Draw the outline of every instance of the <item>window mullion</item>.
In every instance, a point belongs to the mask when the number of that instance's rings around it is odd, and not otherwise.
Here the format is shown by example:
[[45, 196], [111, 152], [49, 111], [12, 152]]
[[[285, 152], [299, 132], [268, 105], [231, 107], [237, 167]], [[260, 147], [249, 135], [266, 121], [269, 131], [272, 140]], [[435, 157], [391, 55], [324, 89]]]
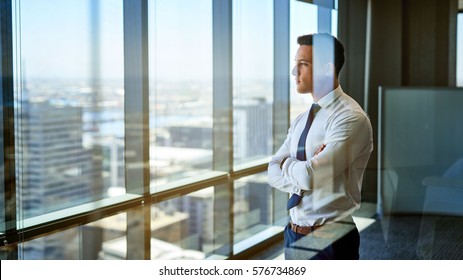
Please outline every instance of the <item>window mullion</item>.
[[[148, 63], [148, 5], [147, 0], [125, 0], [123, 5], [124, 13], [124, 77], [125, 97], [124, 101], [125, 107], [125, 153], [126, 187], [126, 193], [143, 194], [146, 198], [140, 208], [127, 213], [127, 259], [150, 259], [150, 209], [149, 188], [150, 184], [149, 155], [149, 140]], [[139, 237], [143, 231], [143, 238]]]
[[274, 95], [273, 118], [273, 147], [274, 153], [280, 147], [286, 137], [287, 130], [289, 126], [289, 109], [290, 99], [289, 95], [290, 83], [288, 69], [290, 54], [289, 42], [290, 40], [289, 28], [290, 22], [290, 6], [289, 1], [279, 1], [275, 0], [274, 3], [274, 82]]
[[232, 1], [213, 0], [213, 5], [213, 169], [228, 172], [232, 171], [233, 151], [233, 117], [232, 102], [233, 98], [232, 83]]
[[[12, 5], [11, 1], [0, 1], [0, 21], [1, 35], [0, 39], [1, 47], [1, 62], [0, 74], [2, 78], [0, 86], [1, 89], [2, 123], [3, 130], [1, 130], [3, 142], [1, 147], [2, 151], [3, 169], [2, 167], [4, 189], [2, 215], [4, 215], [4, 223], [1, 232], [5, 234], [2, 238], [2, 245], [14, 244], [18, 239], [17, 227], [16, 186], [15, 163], [15, 140], [14, 97], [13, 62], [12, 13]], [[17, 256], [17, 247], [15, 245], [12, 253], [10, 250], [8, 258]]]
[[[233, 167], [233, 100], [232, 75], [233, 71], [232, 62], [232, 0], [213, 0], [213, 113], [213, 169], [231, 174]], [[216, 237], [215, 243], [220, 245], [216, 248], [216, 253], [225, 256], [232, 254], [233, 234], [233, 203], [234, 199], [233, 192], [233, 183], [229, 182], [214, 188], [214, 234]]]

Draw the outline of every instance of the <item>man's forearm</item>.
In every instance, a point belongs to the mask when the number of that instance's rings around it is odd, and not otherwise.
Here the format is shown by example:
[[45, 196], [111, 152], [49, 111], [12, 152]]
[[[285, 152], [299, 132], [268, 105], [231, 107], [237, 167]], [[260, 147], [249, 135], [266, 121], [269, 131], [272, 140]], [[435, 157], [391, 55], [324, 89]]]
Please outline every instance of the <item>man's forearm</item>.
[[290, 157], [289, 155], [284, 155], [286, 156], [276, 156], [271, 159], [268, 166], [268, 181], [271, 187], [275, 188], [281, 191], [289, 193], [293, 193], [294, 192], [294, 188], [282, 175], [282, 169], [281, 169], [283, 161]]

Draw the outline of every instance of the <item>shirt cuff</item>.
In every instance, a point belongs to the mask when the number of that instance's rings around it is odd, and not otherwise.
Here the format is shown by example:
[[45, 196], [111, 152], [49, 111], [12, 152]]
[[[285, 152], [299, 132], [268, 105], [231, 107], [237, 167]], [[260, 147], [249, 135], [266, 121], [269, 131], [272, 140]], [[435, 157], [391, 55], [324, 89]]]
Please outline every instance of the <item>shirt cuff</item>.
[[[295, 162], [300, 161], [291, 157], [288, 157], [283, 164], [281, 172], [281, 173], [284, 178], [285, 171], [288, 169], [292, 162]], [[292, 186], [291, 192], [298, 195], [302, 195], [302, 190], [299, 188], [295, 186], [293, 188]]]

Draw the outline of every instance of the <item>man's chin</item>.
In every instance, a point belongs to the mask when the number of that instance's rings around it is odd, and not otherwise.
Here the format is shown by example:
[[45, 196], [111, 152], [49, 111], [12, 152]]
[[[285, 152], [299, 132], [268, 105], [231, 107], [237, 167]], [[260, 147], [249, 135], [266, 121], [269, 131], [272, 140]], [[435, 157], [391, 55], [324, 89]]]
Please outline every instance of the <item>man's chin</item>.
[[301, 90], [297, 89], [297, 92], [300, 94], [311, 94], [311, 92], [307, 90]]
[[311, 92], [311, 90], [306, 88], [297, 87], [296, 90], [299, 94], [310, 94]]

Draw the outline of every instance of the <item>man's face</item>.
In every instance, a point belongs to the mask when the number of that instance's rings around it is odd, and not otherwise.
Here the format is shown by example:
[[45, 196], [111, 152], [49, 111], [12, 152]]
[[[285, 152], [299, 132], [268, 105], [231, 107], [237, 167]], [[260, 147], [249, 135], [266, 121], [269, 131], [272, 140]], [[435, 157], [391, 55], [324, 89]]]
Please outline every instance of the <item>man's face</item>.
[[295, 65], [292, 70], [292, 74], [295, 78], [298, 93], [313, 93], [313, 71], [312, 66], [313, 68], [312, 62], [313, 64], [312, 55], [312, 46], [304, 45], [300, 45], [296, 54], [295, 59]]

